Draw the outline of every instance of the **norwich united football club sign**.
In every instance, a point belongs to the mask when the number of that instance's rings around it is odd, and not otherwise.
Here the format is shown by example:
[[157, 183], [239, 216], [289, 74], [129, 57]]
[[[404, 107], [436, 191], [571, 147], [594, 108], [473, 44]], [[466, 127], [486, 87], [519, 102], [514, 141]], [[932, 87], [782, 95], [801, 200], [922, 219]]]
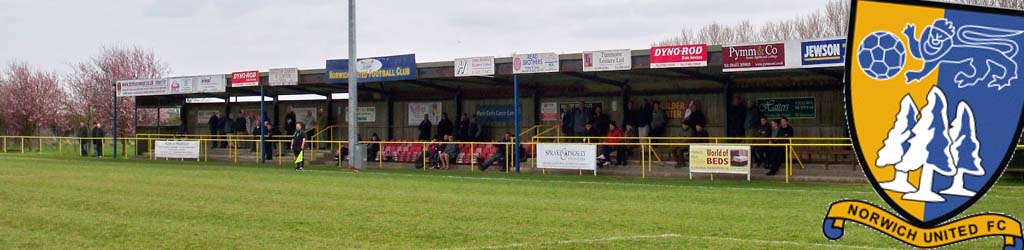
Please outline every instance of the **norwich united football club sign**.
[[1006, 167], [1020, 136], [1024, 103], [1024, 81], [1018, 77], [1022, 69], [1017, 63], [1024, 60], [1018, 44], [1024, 43], [1024, 13], [1004, 10], [922, 1], [874, 0], [854, 0], [852, 6], [851, 21], [847, 48], [851, 49], [846, 61], [846, 109], [851, 133], [860, 164], [876, 192], [895, 213], [863, 201], [845, 200], [832, 203], [823, 222], [823, 233], [828, 239], [837, 240], [843, 236], [846, 221], [859, 223], [912, 246], [925, 248], [938, 247], [983, 237], [1001, 236], [1006, 249], [1023, 249], [1021, 223], [1016, 219], [1000, 213], [982, 213], [956, 218], [988, 192]]

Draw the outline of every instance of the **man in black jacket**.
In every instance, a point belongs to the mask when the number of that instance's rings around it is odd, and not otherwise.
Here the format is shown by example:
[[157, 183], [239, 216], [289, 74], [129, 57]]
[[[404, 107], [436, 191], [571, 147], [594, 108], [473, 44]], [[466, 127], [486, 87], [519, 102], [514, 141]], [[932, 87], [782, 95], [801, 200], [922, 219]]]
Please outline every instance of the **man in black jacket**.
[[470, 130], [469, 126], [470, 124], [469, 117], [467, 113], [463, 113], [456, 125], [455, 139], [461, 141], [471, 141], [469, 138], [469, 134]]
[[471, 119], [468, 126], [469, 126], [468, 133], [468, 139], [465, 141], [475, 142], [480, 141], [482, 136], [483, 129], [480, 123], [478, 123], [477, 116], [474, 114]]
[[234, 147], [233, 142], [228, 138], [232, 138], [229, 136], [235, 133], [234, 119], [231, 117], [230, 113], [226, 113], [222, 119], [220, 124], [223, 137], [221, 139], [224, 141], [221, 141], [221, 148]]
[[745, 128], [746, 116], [747, 111], [746, 106], [743, 101], [739, 96], [734, 96], [733, 102], [729, 107], [727, 113], [727, 137], [744, 137], [745, 133], [744, 132]]
[[418, 127], [419, 132], [418, 136], [418, 140], [421, 141], [429, 141], [430, 139], [432, 124], [427, 113], [422, 116], [425, 118], [421, 122]]
[[[220, 121], [221, 123], [221, 120], [219, 116], [219, 112], [215, 112], [208, 120], [208, 123], [210, 134], [211, 135], [215, 137], [220, 133], [221, 126]], [[218, 146], [216, 142], [210, 144], [212, 149]]]
[[605, 136], [608, 131], [610, 121], [611, 122], [610, 118], [607, 114], [603, 112], [603, 108], [600, 106], [596, 106], [595, 111], [594, 117], [592, 120], [592, 125], [596, 131], [596, 136], [601, 137]]
[[89, 146], [90, 142], [88, 138], [90, 137], [90, 133], [88, 128], [84, 122], [80, 122], [80, 125], [76, 136], [79, 137], [81, 150], [81, 156], [84, 157], [88, 156], [89, 150]]
[[438, 123], [437, 126], [437, 130], [438, 134], [435, 136], [437, 136], [439, 140], [443, 140], [443, 136], [446, 135], [452, 135], [452, 134], [454, 127], [453, 123], [448, 119], [448, 115], [445, 111], [444, 113], [443, 111], [441, 119]]
[[285, 126], [285, 130], [286, 134], [290, 135], [294, 133], [295, 131], [295, 125], [297, 121], [296, 115], [292, 106], [288, 106], [287, 111], [288, 111], [285, 118], [286, 120]]
[[103, 137], [105, 137], [105, 132], [102, 128], [102, 126], [98, 121], [94, 127], [92, 131], [93, 144], [94, 148], [94, 155], [97, 157], [102, 157], [103, 153]]

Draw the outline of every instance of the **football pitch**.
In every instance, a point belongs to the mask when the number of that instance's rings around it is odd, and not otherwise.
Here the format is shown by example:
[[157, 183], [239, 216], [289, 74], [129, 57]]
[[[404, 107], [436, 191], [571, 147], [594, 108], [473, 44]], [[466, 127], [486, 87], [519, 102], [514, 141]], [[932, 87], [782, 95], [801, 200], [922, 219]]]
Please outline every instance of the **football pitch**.
[[[300, 173], [287, 167], [271, 167], [241, 164], [164, 161], [121, 161], [0, 155], [0, 249], [908, 249], [905, 245], [857, 224], [847, 224], [845, 237], [832, 243], [821, 235], [821, 222], [828, 204], [842, 198], [864, 199], [876, 204], [883, 204], [868, 185], [792, 184], [722, 180], [668, 180], [583, 176], [407, 170], [369, 170], [359, 173], [327, 167], [312, 167]], [[1001, 212], [1024, 218], [1024, 185], [1019, 181], [1003, 181], [963, 215], [987, 211]], [[950, 246], [954, 249], [1000, 248], [1002, 238], [987, 238]]]

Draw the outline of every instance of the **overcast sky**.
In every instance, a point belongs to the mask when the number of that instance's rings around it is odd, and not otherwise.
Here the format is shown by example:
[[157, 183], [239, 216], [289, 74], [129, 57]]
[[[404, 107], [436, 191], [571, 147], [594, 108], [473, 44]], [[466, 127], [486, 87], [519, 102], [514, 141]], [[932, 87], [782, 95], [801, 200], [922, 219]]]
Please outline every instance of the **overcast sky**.
[[[255, 69], [263, 71], [275, 67], [324, 68], [324, 59], [347, 58], [347, 0], [295, 0], [281, 1], [259, 0], [154, 0], [132, 1], [98, 0], [50, 1], [0, 0], [0, 62], [23, 61], [42, 69], [68, 73], [71, 63], [85, 60], [97, 53], [100, 46], [114, 44], [136, 45], [153, 50], [173, 70], [172, 75], [210, 74]], [[635, 49], [648, 48], [652, 42], [672, 36], [682, 27], [697, 27], [713, 22], [732, 24], [745, 19], [757, 22], [787, 18], [808, 13], [824, 6], [825, 0], [515, 0], [362, 0], [357, 3], [359, 57], [415, 53], [419, 62], [445, 61], [460, 57], [483, 56], [508, 56], [514, 53], [549, 52], [572, 53], [588, 50], [629, 48]]]

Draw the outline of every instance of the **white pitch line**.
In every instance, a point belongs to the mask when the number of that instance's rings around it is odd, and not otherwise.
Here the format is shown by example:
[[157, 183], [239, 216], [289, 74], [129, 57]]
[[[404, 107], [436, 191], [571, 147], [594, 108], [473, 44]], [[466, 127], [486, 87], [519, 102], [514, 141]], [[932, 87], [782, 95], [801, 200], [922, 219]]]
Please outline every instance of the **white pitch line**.
[[872, 250], [881, 249], [896, 249], [894, 248], [886, 248], [863, 246], [855, 246], [839, 244], [826, 244], [776, 240], [769, 240], [747, 239], [726, 237], [708, 236], [685, 236], [678, 234], [663, 234], [659, 235], [648, 235], [626, 236], [621, 236], [593, 239], [569, 240], [542, 242], [525, 242], [491, 246], [452, 248], [446, 248], [442, 250], [470, 250], [493, 249], [522, 248], [550, 245], [579, 244], [586, 244], [602, 242], [651, 239], [672, 238], [681, 238], [702, 240], [715, 241], [734, 241], [763, 244], [782, 245], [809, 246], [827, 248], [868, 249]]

